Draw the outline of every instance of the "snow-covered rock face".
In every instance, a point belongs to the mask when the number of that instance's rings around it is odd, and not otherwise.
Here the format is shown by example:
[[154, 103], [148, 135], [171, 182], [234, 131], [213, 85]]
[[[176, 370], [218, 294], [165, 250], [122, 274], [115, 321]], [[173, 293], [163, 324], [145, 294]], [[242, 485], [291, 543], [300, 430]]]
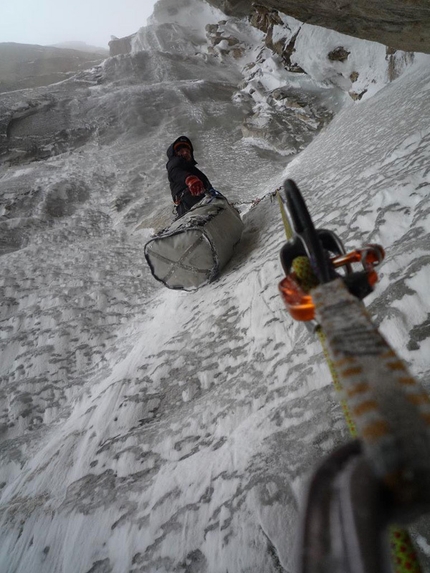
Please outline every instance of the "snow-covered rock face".
[[275, 53], [275, 57], [287, 70], [298, 73], [306, 72], [315, 82], [329, 82], [348, 94], [355, 100], [372, 96], [388, 82], [401, 75], [414, 58], [414, 54], [388, 48], [378, 43], [367, 41], [359, 41], [353, 37], [301, 22], [276, 10], [269, 10], [265, 7], [256, 5], [250, 22], [265, 34], [265, 44]]
[[[310, 0], [306, 2], [299, 0], [266, 0], [263, 5], [269, 9], [279, 10], [302, 21], [312, 25], [321, 26], [360, 38], [378, 42], [404, 51], [430, 52], [430, 12], [427, 0], [416, 0], [412, 3], [408, 0], [379, 0], [375, 2], [367, 0], [356, 0], [352, 2], [340, 2], [336, 0]], [[249, 16], [257, 3], [252, 0], [206, 0], [212, 5], [222, 10], [230, 16], [243, 17]]]
[[[299, 324], [293, 323], [285, 313], [276, 286], [282, 276], [278, 252], [285, 239], [277, 205], [269, 196], [288, 174], [301, 185], [317, 224], [337, 231], [351, 248], [366, 242], [382, 242], [387, 253], [379, 285], [367, 305], [382, 331], [425, 387], [430, 388], [429, 301], [428, 293], [430, 246], [428, 213], [430, 114], [428, 58], [420, 57], [393, 83], [357, 103], [326, 78], [317, 82], [308, 74], [287, 71], [263, 43], [262, 33], [235, 19], [209, 22], [206, 4], [189, 40], [181, 12], [199, 3], [160, 0], [151, 25], [136, 34], [135, 54], [108, 59], [102, 66], [52, 87], [5, 94], [1, 101], [2, 150], [0, 231], [1, 239], [0, 489], [0, 570], [10, 573], [235, 572], [292, 571], [298, 512], [307, 480], [316, 462], [349, 437], [318, 342]], [[193, 139], [199, 166], [230, 199], [243, 207], [257, 197], [263, 199], [244, 216], [246, 231], [230, 265], [217, 282], [192, 294], [166, 290], [153, 280], [143, 258], [143, 244], [154, 228], [168, 223], [172, 207], [165, 169], [167, 145], [182, 132]], [[429, 548], [428, 521], [415, 528], [419, 548]], [[264, 118], [287, 123], [275, 138], [264, 124]], [[239, 40], [237, 44], [221, 43], [219, 34]], [[318, 132], [320, 120], [325, 127], [301, 153], [297, 154]], [[296, 120], [288, 140], [287, 119]], [[244, 49], [238, 59], [231, 51], [239, 45]]]

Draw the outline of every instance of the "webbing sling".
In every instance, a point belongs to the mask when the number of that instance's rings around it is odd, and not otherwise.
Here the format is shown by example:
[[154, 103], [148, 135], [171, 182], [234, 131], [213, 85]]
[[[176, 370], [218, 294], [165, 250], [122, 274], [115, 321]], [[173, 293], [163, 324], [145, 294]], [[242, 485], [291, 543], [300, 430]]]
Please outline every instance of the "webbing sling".
[[[315, 330], [320, 340], [332, 375], [335, 388], [342, 395], [341, 404], [351, 435], [360, 437], [364, 445], [364, 453], [376, 473], [392, 494], [396, 504], [403, 508], [411, 508], [411, 513], [429, 505], [430, 445], [429, 435], [430, 403], [426, 394], [407, 371], [405, 367], [379, 333], [359, 300], [351, 294], [341, 277], [321, 285], [311, 265], [313, 252], [306, 251], [305, 256], [294, 257], [291, 266], [292, 275], [304, 294], [312, 293], [311, 302], [303, 295], [299, 302], [304, 306], [313, 307], [318, 323]], [[390, 528], [393, 570], [397, 573], [412, 572], [417, 573], [421, 571], [411, 540], [406, 531]], [[285, 209], [279, 193], [278, 197], [287, 238], [290, 242], [294, 240], [294, 223], [305, 236], [304, 226], [310, 225], [314, 231], [308, 212], [301, 218], [296, 209], [306, 208], [294, 182], [286, 182], [286, 190], [299, 196], [298, 208], [293, 204], [292, 213]], [[297, 245], [292, 251], [295, 256]]]

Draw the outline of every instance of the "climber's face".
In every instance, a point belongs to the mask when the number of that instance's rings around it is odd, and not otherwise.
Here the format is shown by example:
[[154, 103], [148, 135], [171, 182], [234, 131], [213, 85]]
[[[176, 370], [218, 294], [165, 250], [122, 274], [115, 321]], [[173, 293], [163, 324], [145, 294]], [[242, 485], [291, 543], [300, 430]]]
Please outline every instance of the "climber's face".
[[180, 147], [176, 152], [176, 155], [181, 157], [185, 159], [187, 161], [191, 161], [192, 158], [190, 149], [186, 146], [182, 146], [184, 147]]

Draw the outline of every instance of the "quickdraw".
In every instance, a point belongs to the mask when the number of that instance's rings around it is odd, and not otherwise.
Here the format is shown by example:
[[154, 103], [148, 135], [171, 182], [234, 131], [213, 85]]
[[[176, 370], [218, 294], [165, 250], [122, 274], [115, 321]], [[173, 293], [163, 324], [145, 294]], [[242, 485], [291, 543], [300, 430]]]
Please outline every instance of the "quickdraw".
[[[391, 536], [393, 542], [399, 537], [405, 542], [392, 554], [393, 570], [388, 557], [388, 532], [394, 523], [406, 523], [430, 510], [430, 400], [377, 330], [361, 302], [372, 290], [378, 279], [375, 269], [384, 259], [383, 247], [371, 244], [347, 254], [338, 236], [327, 230], [316, 230], [299, 190], [293, 181], [287, 180], [284, 187], [285, 197], [279, 197], [288, 240], [281, 250], [281, 260], [286, 276], [279, 285], [280, 292], [292, 317], [312, 324], [320, 338], [333, 375], [336, 389], [342, 391], [342, 406], [352, 435], [360, 438], [331, 455], [315, 473], [309, 492], [306, 510], [304, 514], [299, 555], [300, 573], [381, 573], [411, 571], [420, 572], [408, 534], [396, 529]], [[352, 266], [358, 262], [362, 269], [357, 271]]]
[[[309, 261], [318, 284], [323, 284], [331, 281], [341, 276], [350, 293], [361, 300], [371, 293], [378, 279], [377, 274], [374, 268], [382, 262], [385, 256], [383, 247], [374, 243], [347, 253], [339, 237], [331, 231], [326, 229], [315, 229], [311, 218], [299, 190], [292, 180], [287, 180], [286, 185], [286, 215], [290, 231], [291, 240], [286, 243], [281, 250], [281, 262], [286, 276], [279, 285], [280, 292], [291, 315], [295, 320], [304, 321], [314, 320], [315, 314], [315, 306], [311, 296], [303, 287], [297, 273], [294, 269], [294, 263], [300, 257], [306, 257]], [[352, 263], [361, 263], [363, 270], [353, 272]], [[337, 269], [344, 270], [343, 274], [338, 273]]]
[[[373, 268], [381, 263], [385, 255], [383, 248], [375, 243], [348, 253], [338, 255], [330, 258], [330, 262], [334, 270], [342, 267], [346, 269], [347, 273], [343, 278], [348, 290], [354, 295], [361, 299], [371, 292], [378, 279], [377, 273]], [[284, 301], [292, 317], [299, 321], [307, 321], [315, 319], [315, 306], [311, 295], [304, 291], [298, 274], [294, 270], [294, 261], [299, 257], [295, 256], [291, 261], [291, 264], [287, 264], [290, 260], [292, 253], [287, 244], [288, 249], [283, 249], [281, 256], [284, 268], [287, 272], [287, 276], [280, 282], [279, 288]], [[351, 263], [362, 263], [363, 271], [353, 273], [351, 269]]]

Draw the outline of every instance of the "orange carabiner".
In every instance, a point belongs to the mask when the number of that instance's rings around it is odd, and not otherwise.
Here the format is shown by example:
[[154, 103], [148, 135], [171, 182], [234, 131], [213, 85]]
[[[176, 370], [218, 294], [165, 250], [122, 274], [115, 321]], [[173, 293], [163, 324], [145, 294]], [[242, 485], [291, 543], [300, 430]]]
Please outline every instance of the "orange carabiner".
[[315, 319], [315, 307], [311, 295], [304, 292], [298, 283], [295, 273], [286, 276], [279, 284], [279, 289], [285, 304], [292, 318], [299, 321], [309, 321]]
[[369, 244], [361, 249], [357, 249], [351, 252], [332, 258], [331, 262], [335, 268], [349, 264], [361, 262], [365, 271], [373, 271], [373, 267], [376, 266], [382, 262], [385, 256], [385, 252], [382, 246], [377, 244]]

